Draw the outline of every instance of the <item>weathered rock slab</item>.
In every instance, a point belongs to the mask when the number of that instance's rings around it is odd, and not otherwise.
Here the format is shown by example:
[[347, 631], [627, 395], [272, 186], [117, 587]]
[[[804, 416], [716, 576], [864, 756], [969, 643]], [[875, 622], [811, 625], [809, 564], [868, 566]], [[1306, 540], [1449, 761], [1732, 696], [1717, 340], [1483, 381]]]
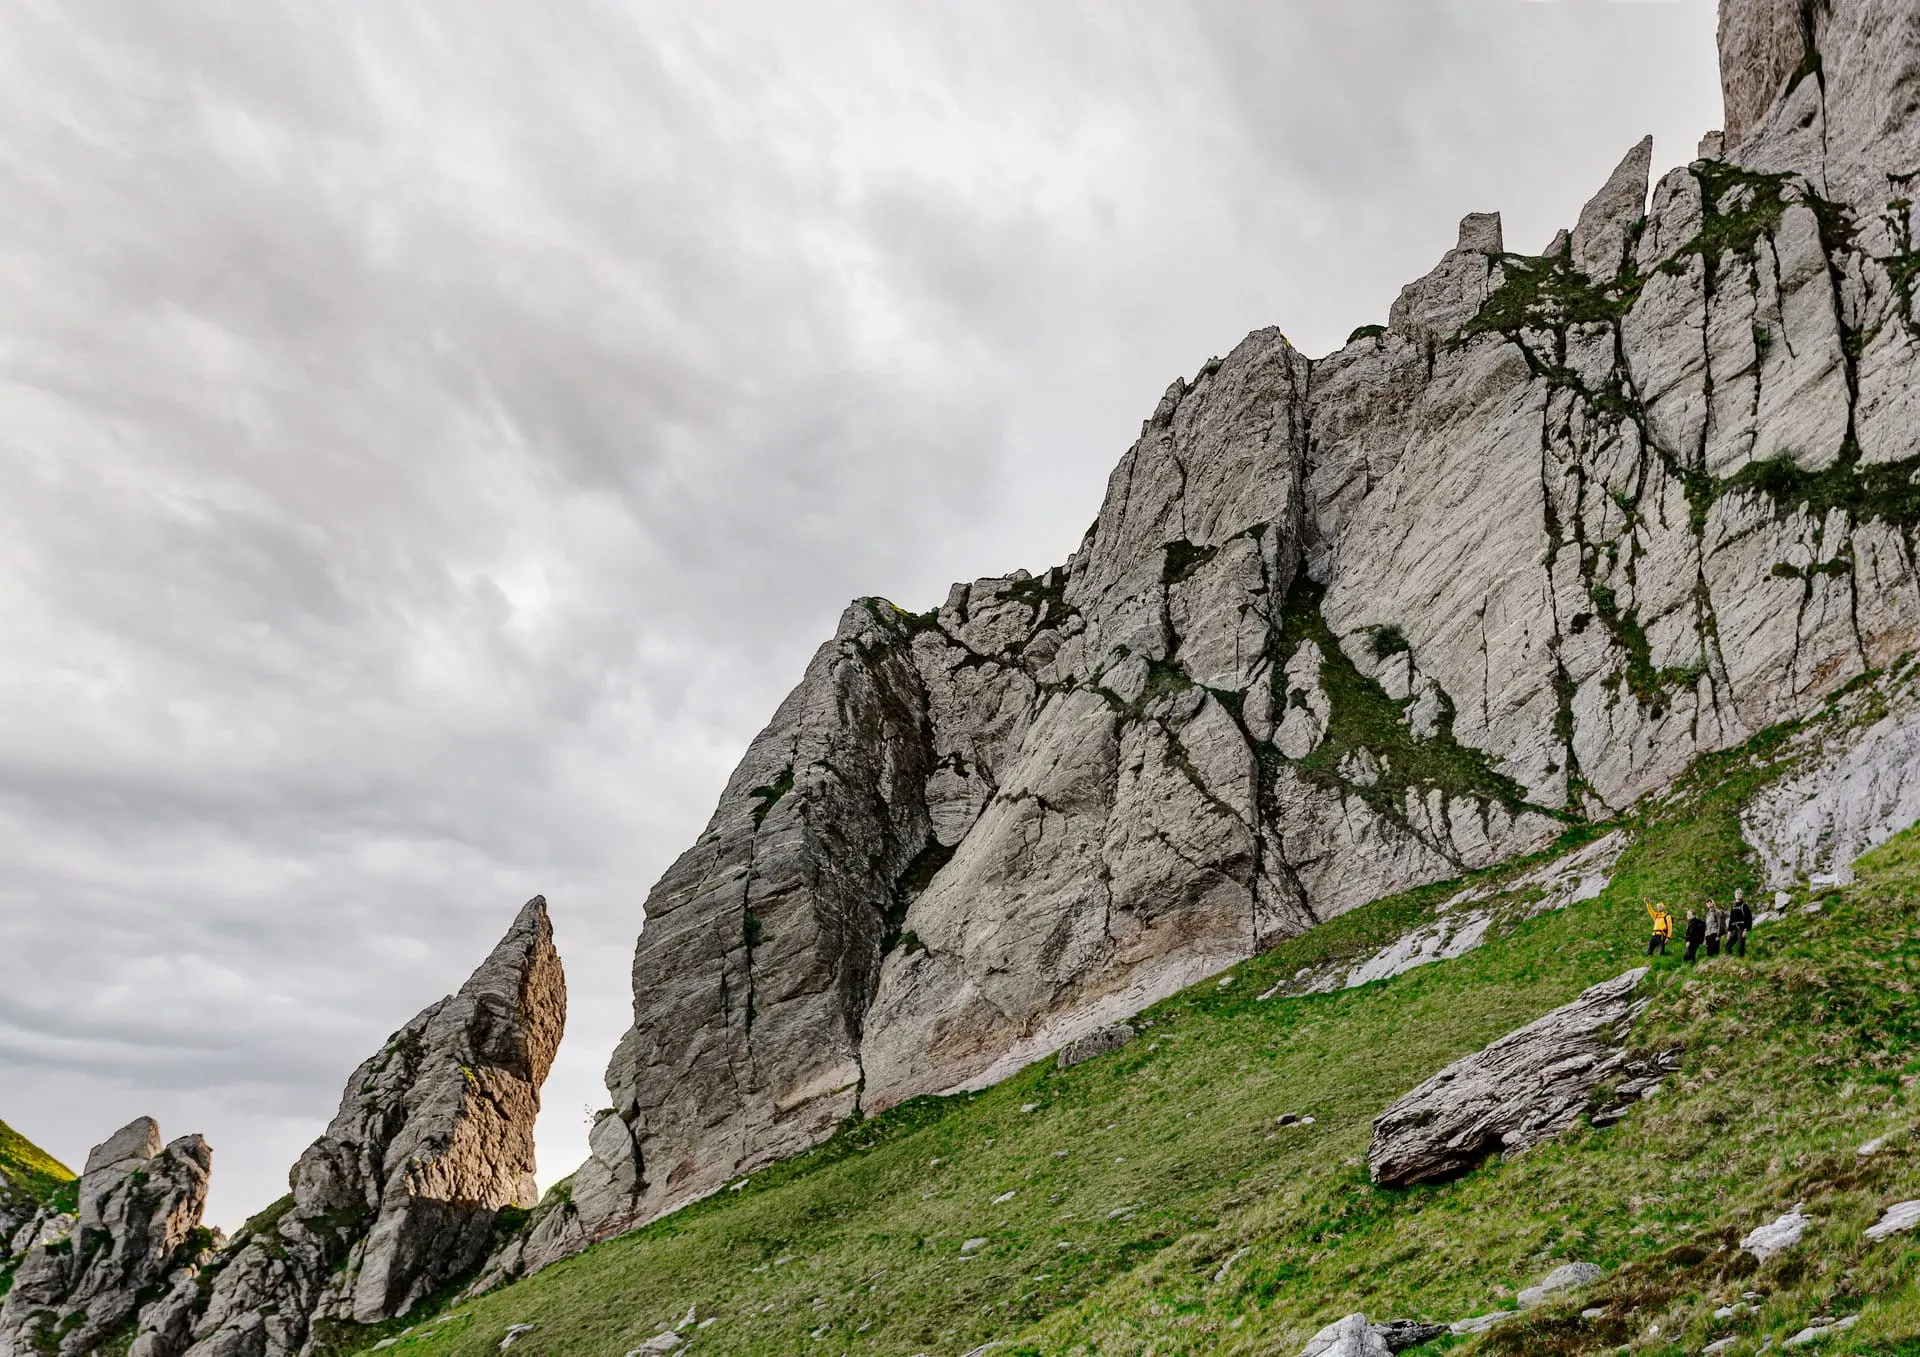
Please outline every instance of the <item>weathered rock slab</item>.
[[1629, 1028], [1644, 1004], [1632, 998], [1647, 969], [1639, 968], [1593, 987], [1571, 1002], [1444, 1069], [1395, 1103], [1375, 1121], [1369, 1160], [1370, 1177], [1378, 1185], [1396, 1187], [1447, 1179], [1468, 1171], [1494, 1152], [1520, 1152], [1564, 1130], [1590, 1108], [1590, 1096], [1607, 1080], [1620, 1076], [1619, 1094], [1656, 1082], [1661, 1074], [1655, 1063], [1630, 1059], [1625, 1045]]

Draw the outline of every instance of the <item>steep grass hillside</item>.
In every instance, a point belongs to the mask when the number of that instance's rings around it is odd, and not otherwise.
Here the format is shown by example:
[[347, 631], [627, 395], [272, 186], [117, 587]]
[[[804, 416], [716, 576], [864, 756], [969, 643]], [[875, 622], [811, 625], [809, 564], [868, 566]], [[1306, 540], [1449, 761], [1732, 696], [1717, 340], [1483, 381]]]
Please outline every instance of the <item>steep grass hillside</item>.
[[[482, 1357], [518, 1324], [515, 1357], [618, 1357], [677, 1327], [686, 1353], [964, 1354], [991, 1342], [994, 1354], [1294, 1354], [1319, 1326], [1347, 1312], [1448, 1321], [1513, 1304], [1515, 1290], [1569, 1259], [1600, 1263], [1608, 1276], [1578, 1298], [1471, 1337], [1445, 1337], [1418, 1351], [1690, 1353], [1730, 1335], [1734, 1354], [1776, 1347], [1815, 1316], [1860, 1316], [1819, 1351], [1920, 1355], [1920, 1240], [1910, 1234], [1871, 1244], [1860, 1233], [1889, 1202], [1920, 1196], [1920, 1158], [1912, 1132], [1919, 1065], [1920, 838], [1909, 832], [1863, 860], [1855, 887], [1801, 900], [1755, 933], [1747, 958], [1656, 961], [1636, 1045], [1685, 1045], [1684, 1071], [1614, 1128], [1588, 1129], [1443, 1186], [1386, 1192], [1370, 1185], [1363, 1165], [1373, 1116], [1442, 1066], [1643, 960], [1646, 896], [1681, 904], [1759, 884], [1736, 818], [1743, 799], [1781, 768], [1785, 732], [1773, 731], [1741, 751], [1704, 760], [1678, 789], [1625, 825], [1634, 837], [1603, 895], [1562, 910], [1530, 916], [1527, 892], [1513, 893], [1483, 948], [1388, 980], [1334, 993], [1261, 999], [1263, 992], [1332, 957], [1363, 957], [1431, 915], [1461, 882], [1376, 902], [1149, 1010], [1140, 1040], [1063, 1074], [1047, 1061], [980, 1095], [914, 1101], [710, 1199], [483, 1298], [365, 1335], [408, 1357]], [[1758, 1267], [1736, 1240], [1801, 1201], [1816, 1222], [1803, 1245]], [[1747, 1293], [1757, 1307], [1721, 1321], [1711, 1313]], [[1497, 888], [1533, 864], [1514, 864], [1481, 880]], [[1582, 828], [1554, 849], [1567, 852], [1601, 832]], [[1311, 1125], [1276, 1126], [1283, 1113], [1311, 1115]], [[1863, 1159], [1856, 1147], [1883, 1136], [1887, 1146]]]
[[0, 1297], [10, 1290], [18, 1260], [10, 1257], [7, 1225], [25, 1223], [41, 1205], [51, 1202], [68, 1211], [76, 1204], [76, 1181], [74, 1173], [4, 1122], [0, 1122]]
[[0, 1191], [10, 1191], [42, 1201], [49, 1199], [63, 1186], [74, 1181], [76, 1174], [0, 1120]]

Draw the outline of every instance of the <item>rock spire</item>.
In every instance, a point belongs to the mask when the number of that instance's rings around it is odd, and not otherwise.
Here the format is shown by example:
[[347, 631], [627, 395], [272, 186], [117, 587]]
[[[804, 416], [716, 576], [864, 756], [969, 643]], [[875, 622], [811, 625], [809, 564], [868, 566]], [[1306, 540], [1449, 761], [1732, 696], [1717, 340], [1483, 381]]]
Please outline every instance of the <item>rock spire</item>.
[[501, 1209], [535, 1205], [533, 1128], [542, 1084], [563, 1035], [566, 987], [543, 897], [522, 908], [505, 937], [457, 993], [424, 1009], [351, 1075], [333, 1121], [293, 1167], [290, 1194], [248, 1223], [217, 1261], [210, 1287], [187, 1282], [147, 1308], [132, 1357], [289, 1357], [312, 1350], [328, 1331], [404, 1315], [421, 1297], [472, 1272], [491, 1247]]

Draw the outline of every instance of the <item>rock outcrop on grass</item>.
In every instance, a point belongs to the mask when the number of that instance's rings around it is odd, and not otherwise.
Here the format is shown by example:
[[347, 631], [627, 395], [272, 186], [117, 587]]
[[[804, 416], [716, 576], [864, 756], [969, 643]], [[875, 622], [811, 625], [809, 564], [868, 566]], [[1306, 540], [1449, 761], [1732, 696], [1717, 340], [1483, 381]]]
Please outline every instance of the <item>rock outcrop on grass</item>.
[[1634, 991], [1647, 972], [1644, 966], [1588, 989], [1575, 1000], [1449, 1066], [1397, 1101], [1376, 1119], [1367, 1165], [1373, 1183], [1390, 1188], [1446, 1180], [1472, 1169], [1494, 1152], [1519, 1153], [1565, 1130], [1585, 1113], [1612, 1113], [1656, 1087], [1669, 1069], [1667, 1060], [1628, 1052], [1629, 1027], [1646, 1002], [1634, 1000]]
[[[1729, 127], [1651, 186], [1652, 150], [1636, 143], [1544, 254], [1516, 253], [1496, 213], [1468, 214], [1453, 249], [1338, 352], [1312, 360], [1267, 328], [1167, 388], [1112, 475], [1094, 527], [1063, 565], [961, 584], [925, 613], [869, 598], [853, 605], [739, 765], [704, 832], [653, 889], [634, 963], [635, 1022], [609, 1064], [609, 1107], [567, 1200], [519, 1247], [529, 1268], [676, 1207], [826, 1137], [847, 1118], [923, 1094], [981, 1087], [1211, 973], [1367, 900], [1542, 847], [1571, 821], [1602, 818], [1666, 787], [1694, 758], [1815, 710], [1849, 682], [1920, 644], [1920, 586], [1910, 545], [1920, 527], [1920, 335], [1908, 174], [1920, 164], [1920, 11], [1900, 0], [1724, 0], [1721, 48]], [[1865, 780], [1873, 807], [1905, 805], [1911, 790], [1895, 776]], [[1820, 806], [1807, 823], [1865, 824], [1844, 805]], [[1892, 769], [1904, 736], [1876, 736]]]
[[200, 1227], [213, 1155], [205, 1140], [194, 1134], [162, 1146], [158, 1125], [142, 1116], [93, 1149], [77, 1186], [77, 1211], [72, 1217], [44, 1211], [32, 1228], [35, 1241], [25, 1251], [0, 1309], [0, 1357], [25, 1357], [29, 1354], [86, 1354], [133, 1329], [142, 1294], [212, 1247], [214, 1235]]
[[1387, 1357], [1428, 1342], [1447, 1332], [1446, 1326], [1411, 1320], [1398, 1320], [1387, 1323], [1370, 1323], [1365, 1313], [1354, 1313], [1334, 1322], [1316, 1333], [1301, 1352], [1300, 1357]]
[[458, 992], [423, 1010], [352, 1074], [329, 1128], [302, 1156], [291, 1172], [292, 1193], [249, 1222], [198, 1279], [179, 1286], [145, 1310], [132, 1357], [290, 1357], [310, 1350], [330, 1326], [344, 1330], [404, 1314], [421, 1298], [472, 1273], [494, 1244], [501, 1211], [535, 1205], [533, 1129], [541, 1088], [560, 1040], [565, 1020], [565, 984], [543, 898], [536, 897], [523, 908], [504, 938]]
[[1546, 1303], [1564, 1294], [1584, 1287], [1600, 1279], [1604, 1274], [1600, 1266], [1587, 1262], [1573, 1262], [1555, 1268], [1538, 1282], [1521, 1290], [1516, 1297], [1520, 1309], [1530, 1309]]
[[1121, 1024], [1096, 1030], [1063, 1046], [1057, 1054], [1056, 1067], [1063, 1070], [1119, 1049], [1133, 1040], [1137, 1030], [1129, 1025]]

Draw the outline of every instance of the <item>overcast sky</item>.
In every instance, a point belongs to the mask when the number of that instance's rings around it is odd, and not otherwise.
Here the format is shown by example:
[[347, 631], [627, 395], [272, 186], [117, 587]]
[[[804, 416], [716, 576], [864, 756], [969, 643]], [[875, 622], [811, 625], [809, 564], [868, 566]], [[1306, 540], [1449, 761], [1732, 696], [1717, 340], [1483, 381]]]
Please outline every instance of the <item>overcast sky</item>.
[[13, 0], [0, 25], [0, 884], [0, 1117], [70, 1162], [136, 1114], [216, 1146], [212, 1218], [230, 1226], [284, 1191], [286, 1168], [323, 1126], [353, 1065], [478, 963], [528, 895], [547, 894], [570, 980], [572, 1017], [540, 1125], [543, 1182], [577, 1164], [605, 1060], [629, 1014], [626, 974], [647, 888], [702, 825], [733, 763], [855, 594], [932, 607], [951, 581], [1061, 561], [1097, 510], [1105, 478], [1168, 382], [1270, 323], [1314, 356], [1335, 348], [1450, 246], [1466, 211], [1502, 210], [1509, 248], [1538, 251], [1645, 132], [1663, 169], [1719, 121], [1711, 0], [1216, 0], [882, 0], [854, 3]]

